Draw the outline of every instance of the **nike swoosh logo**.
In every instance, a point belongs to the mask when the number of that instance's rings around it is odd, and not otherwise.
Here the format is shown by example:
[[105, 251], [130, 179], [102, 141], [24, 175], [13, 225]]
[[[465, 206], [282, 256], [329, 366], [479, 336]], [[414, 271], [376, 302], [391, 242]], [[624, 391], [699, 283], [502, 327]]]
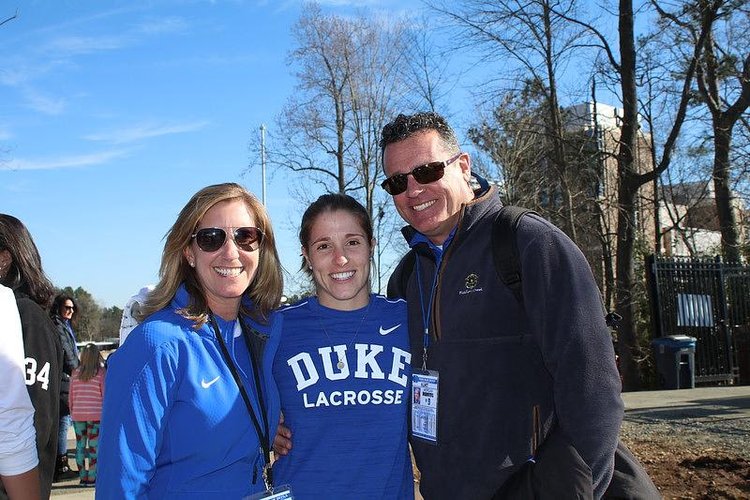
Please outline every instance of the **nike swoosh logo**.
[[202, 379], [201, 384], [201, 386], [205, 389], [209, 388], [211, 386], [215, 383], [220, 379], [220, 376], [219, 376], [209, 381], [204, 380], [206, 379]]
[[379, 331], [380, 335], [384, 335], [383, 336], [388, 334], [395, 330], [401, 326], [401, 324], [399, 324], [391, 328], [385, 329], [381, 326], [380, 325]]

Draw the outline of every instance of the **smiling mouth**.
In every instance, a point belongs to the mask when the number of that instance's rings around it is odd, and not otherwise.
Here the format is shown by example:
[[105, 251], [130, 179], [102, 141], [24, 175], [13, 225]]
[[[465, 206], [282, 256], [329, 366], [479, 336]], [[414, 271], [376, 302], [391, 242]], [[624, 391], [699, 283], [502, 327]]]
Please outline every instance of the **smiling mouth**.
[[330, 274], [330, 277], [334, 280], [338, 281], [342, 281], [347, 280], [354, 276], [355, 272], [356, 271], [346, 271], [348, 272], [343, 272]]
[[412, 207], [413, 210], [419, 212], [424, 210], [428, 208], [433, 205], [436, 201], [437, 200], [432, 200]]
[[220, 275], [224, 277], [236, 277], [240, 275], [244, 271], [244, 267], [214, 267], [213, 269]]

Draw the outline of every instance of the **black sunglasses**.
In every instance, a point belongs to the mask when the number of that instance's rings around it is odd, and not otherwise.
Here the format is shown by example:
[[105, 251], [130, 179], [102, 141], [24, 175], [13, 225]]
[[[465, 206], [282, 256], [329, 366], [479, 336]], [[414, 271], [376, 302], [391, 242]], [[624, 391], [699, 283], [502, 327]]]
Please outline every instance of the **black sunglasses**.
[[73, 306], [63, 305], [62, 308], [67, 311], [75, 311], [75, 306]]
[[[195, 239], [198, 246], [202, 251], [210, 253], [219, 250], [224, 244], [228, 233], [222, 228], [202, 228], [190, 236]], [[253, 227], [226, 228], [233, 229], [232, 238], [238, 247], [245, 251], [254, 251], [258, 249], [263, 239], [264, 234], [259, 228]]]
[[396, 174], [384, 180], [381, 184], [382, 188], [388, 193], [393, 196], [403, 193], [407, 189], [408, 183], [408, 175], [412, 175], [417, 182], [421, 184], [427, 184], [437, 181], [443, 177], [445, 168], [459, 158], [462, 153], [459, 153], [449, 159], [444, 161], [437, 161], [418, 166], [414, 168], [409, 172], [401, 174]]

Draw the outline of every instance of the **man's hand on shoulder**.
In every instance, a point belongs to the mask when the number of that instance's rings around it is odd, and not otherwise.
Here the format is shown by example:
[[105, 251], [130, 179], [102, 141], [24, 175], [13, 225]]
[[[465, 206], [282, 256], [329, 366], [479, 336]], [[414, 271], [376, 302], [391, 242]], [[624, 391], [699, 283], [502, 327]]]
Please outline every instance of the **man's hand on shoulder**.
[[284, 456], [288, 454], [292, 447], [292, 442], [291, 440], [292, 434], [289, 428], [283, 425], [284, 420], [283, 413], [280, 417], [276, 435], [275, 436], [273, 442], [273, 450], [276, 456]]

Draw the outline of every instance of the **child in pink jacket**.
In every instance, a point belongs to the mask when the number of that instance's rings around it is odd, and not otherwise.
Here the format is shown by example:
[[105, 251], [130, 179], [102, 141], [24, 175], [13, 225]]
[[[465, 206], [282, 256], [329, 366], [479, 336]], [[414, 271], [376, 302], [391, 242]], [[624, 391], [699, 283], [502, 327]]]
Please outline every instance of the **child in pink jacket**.
[[[69, 398], [69, 405], [76, 437], [76, 459], [81, 485], [88, 486], [94, 486], [96, 481], [96, 470], [98, 441], [104, 389], [105, 370], [103, 360], [98, 347], [94, 344], [90, 343], [83, 348], [80, 355], [80, 366], [73, 371], [71, 378]], [[88, 470], [85, 462], [88, 457]]]

